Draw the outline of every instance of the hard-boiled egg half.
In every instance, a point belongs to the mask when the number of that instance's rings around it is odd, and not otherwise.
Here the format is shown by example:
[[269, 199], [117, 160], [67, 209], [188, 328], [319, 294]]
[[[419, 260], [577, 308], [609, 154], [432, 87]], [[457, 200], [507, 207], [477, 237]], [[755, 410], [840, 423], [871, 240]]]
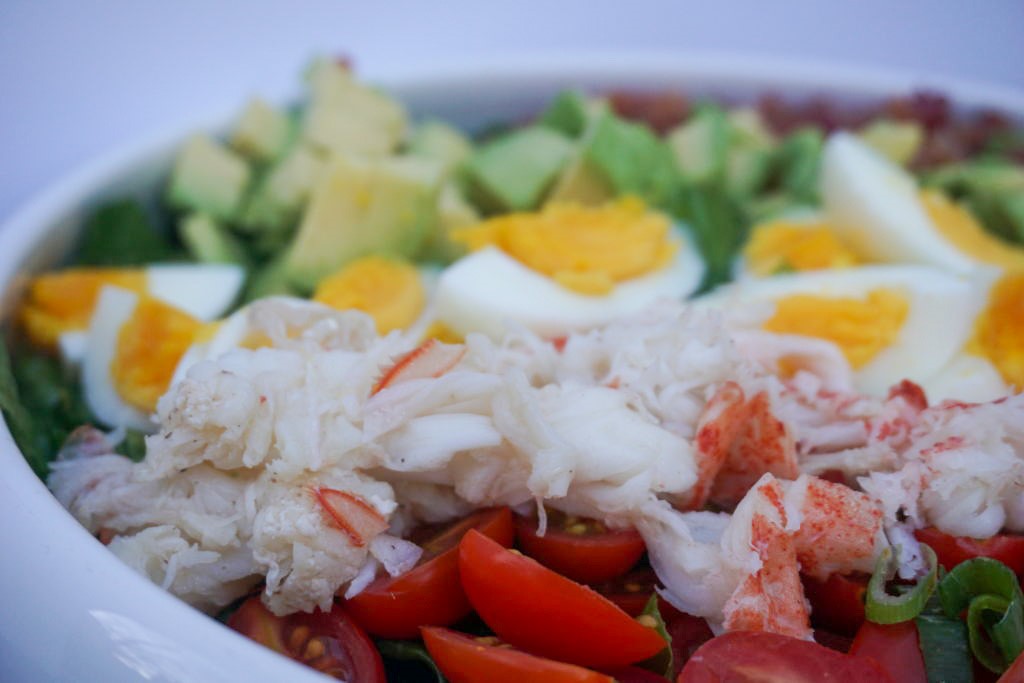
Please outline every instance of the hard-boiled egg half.
[[509, 323], [521, 325], [543, 336], [557, 337], [573, 331], [590, 328], [638, 310], [663, 297], [684, 298], [696, 290], [704, 275], [704, 264], [683, 231], [674, 226], [665, 215], [650, 210], [638, 199], [626, 198], [598, 207], [554, 203], [536, 212], [508, 214], [453, 233], [453, 237], [465, 243], [472, 252], [442, 272], [435, 295], [436, 315], [439, 322], [461, 336], [477, 331], [498, 338], [509, 329]]
[[859, 264], [863, 261], [852, 249], [841, 240], [837, 232], [820, 212], [804, 212], [799, 214], [782, 216], [753, 226], [734, 268], [734, 274], [737, 279], [745, 277], [766, 277], [788, 272], [814, 270], [848, 268]]
[[69, 365], [82, 364], [82, 384], [87, 405], [103, 424], [150, 431], [153, 427], [149, 417], [186, 349], [200, 336], [205, 322], [223, 313], [235, 301], [244, 281], [244, 269], [228, 264], [161, 264], [140, 268], [76, 268], [40, 275], [29, 282], [28, 295], [18, 316], [27, 335], [35, 344], [58, 351]]
[[868, 262], [929, 264], [958, 273], [969, 273], [982, 264], [1005, 269], [1024, 269], [1024, 249], [1011, 246], [984, 231], [970, 213], [939, 192], [920, 189], [911, 175], [851, 134], [840, 132], [831, 135], [824, 148], [821, 171], [821, 193], [826, 221], [858, 257]]
[[84, 357], [87, 341], [86, 334], [102, 288], [109, 285], [162, 301], [200, 320], [211, 320], [224, 313], [237, 297], [245, 278], [244, 270], [239, 266], [227, 264], [156, 264], [141, 268], [71, 268], [41, 275], [29, 281], [26, 301], [19, 312], [21, 325], [32, 342], [41, 347], [58, 351], [67, 363], [76, 364]]
[[778, 275], [770, 278], [742, 280], [722, 288], [701, 300], [702, 305], [720, 307], [733, 313], [751, 311], [742, 324], [773, 332], [821, 338], [835, 342], [851, 365], [858, 389], [873, 394], [884, 394], [891, 384], [907, 378], [921, 383], [943, 368], [970, 338], [976, 316], [984, 304], [984, 288], [976, 279], [953, 275], [925, 265], [876, 265], [838, 270], [822, 270]]

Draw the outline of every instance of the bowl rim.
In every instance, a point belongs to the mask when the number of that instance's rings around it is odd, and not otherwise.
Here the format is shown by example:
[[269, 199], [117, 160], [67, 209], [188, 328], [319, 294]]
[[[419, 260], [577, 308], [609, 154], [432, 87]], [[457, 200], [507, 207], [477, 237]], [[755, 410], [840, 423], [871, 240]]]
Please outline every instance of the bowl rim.
[[[745, 88], [754, 92], [813, 90], [863, 97], [882, 97], [924, 89], [940, 91], [959, 106], [995, 108], [1024, 121], [1024, 92], [1010, 87], [908, 71], [753, 56], [653, 52], [624, 55], [584, 52], [558, 55], [506, 56], [475, 60], [472, 64], [419, 64], [397, 71], [369, 75], [371, 80], [403, 99], [425, 93], [451, 91], [487, 84], [487, 88], [515, 88], [524, 84], [581, 82], [596, 83], [631, 83], [638, 89], [670, 88], [694, 81], [717, 83], [725, 89]], [[323, 680], [319, 676], [217, 625], [122, 564], [69, 515], [27, 465], [4, 422], [0, 436], [0, 517], [8, 521], [0, 527], [0, 545], [16, 558], [27, 552], [42, 572], [38, 559], [77, 557], [75, 569], [85, 567], [113, 578], [93, 596], [101, 607], [113, 598], [118, 614], [184, 650], [174, 652], [208, 680], [232, 680], [238, 673], [223, 668], [233, 658], [245, 658], [247, 672], [258, 680], [273, 680], [288, 676], [296, 680]], [[99, 193], [119, 171], [126, 171], [157, 150], [171, 149], [190, 132], [178, 126], [120, 144], [33, 194], [0, 225], [0, 290], [6, 294], [13, 287], [23, 262], [69, 208]], [[148, 680], [147, 672], [114, 653], [114, 662], [94, 660], [104, 674], [116, 671], [118, 680]], [[4, 640], [13, 633], [10, 625], [31, 623], [32, 615], [16, 612], [30, 603], [22, 599], [0, 627], [0, 652], [4, 652]], [[30, 580], [0, 563], [0, 580], [10, 595], [14, 587], [30, 591]], [[76, 648], [75, 629], [85, 628], [69, 624], [46, 624], [63, 632], [67, 649]], [[60, 678], [62, 669], [25, 661], [25, 670]], [[46, 545], [47, 532], [62, 537], [59, 550]], [[107, 630], [105, 637], [116, 650], [116, 638]], [[175, 681], [173, 667], [159, 670]], [[220, 647], [203, 646], [202, 639], [214, 640]], [[34, 659], [42, 653], [30, 649], [23, 653]], [[98, 617], [94, 613], [88, 627], [96, 629]], [[129, 648], [145, 648], [145, 643], [127, 643]], [[89, 672], [78, 669], [75, 674], [89, 678]], [[118, 597], [115, 588], [132, 593]], [[10, 310], [3, 310], [4, 321], [9, 320]], [[231, 120], [226, 115], [211, 122]]]

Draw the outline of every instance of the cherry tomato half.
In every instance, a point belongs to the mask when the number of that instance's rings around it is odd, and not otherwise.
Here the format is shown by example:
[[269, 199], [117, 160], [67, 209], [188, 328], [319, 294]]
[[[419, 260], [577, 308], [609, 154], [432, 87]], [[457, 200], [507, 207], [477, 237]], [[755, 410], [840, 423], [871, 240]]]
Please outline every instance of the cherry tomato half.
[[702, 646], [690, 659], [677, 679], [677, 683], [761, 683], [765, 681], [785, 681], [789, 683], [818, 683], [824, 681], [832, 683], [896, 683], [873, 659], [848, 655], [830, 649], [813, 642], [767, 632], [748, 632], [736, 631], [714, 638]]
[[517, 552], [510, 551], [472, 529], [463, 538], [459, 547], [459, 566], [462, 583], [469, 601], [482, 619], [502, 640], [531, 653], [593, 668], [612, 668], [627, 665], [654, 655], [664, 648], [665, 643], [654, 629], [642, 625], [592, 589], [565, 578]]
[[928, 545], [935, 551], [941, 565], [948, 570], [968, 559], [981, 556], [993, 558], [1007, 565], [1018, 575], [1024, 575], [1024, 535], [999, 534], [988, 539], [976, 539], [949, 535], [933, 527], [916, 530], [915, 535], [919, 541]]
[[327, 675], [354, 683], [385, 683], [386, 677], [381, 656], [372, 642], [357, 624], [351, 620], [341, 606], [335, 605], [330, 612], [297, 613], [284, 617], [277, 617], [266, 608], [257, 595], [248, 599], [228, 620], [228, 626], [262, 645]]
[[914, 621], [910, 620], [902, 623], [883, 625], [865, 621], [858, 632], [849, 651], [850, 655], [873, 658], [895, 680], [904, 683], [926, 683], [927, 679], [922, 652], [920, 648], [917, 628]]
[[568, 516], [557, 511], [548, 511], [546, 533], [542, 536], [537, 535], [538, 521], [536, 517], [516, 516], [515, 522], [518, 545], [523, 552], [555, 571], [575, 581], [586, 583], [602, 583], [623, 575], [636, 565], [645, 550], [645, 545], [639, 533], [632, 529], [610, 530], [598, 521]]
[[369, 633], [383, 638], [416, 638], [421, 625], [450, 625], [469, 614], [471, 607], [462, 589], [458, 572], [458, 543], [467, 530], [475, 529], [504, 546], [512, 546], [514, 535], [512, 516], [508, 508], [495, 508], [477, 512], [453, 524], [414, 531], [410, 538], [422, 546], [424, 553], [416, 567], [399, 577], [380, 577], [346, 603], [346, 608], [355, 620]]
[[543, 658], [510, 648], [489, 638], [476, 638], [439, 627], [423, 627], [422, 632], [424, 642], [434, 661], [451, 683], [478, 683], [482, 681], [493, 683], [580, 683], [613, 683], [613, 679], [606, 675], [576, 666]]
[[628, 614], [633, 617], [640, 615], [651, 597], [655, 592], [655, 588], [658, 584], [657, 578], [653, 570], [647, 566], [629, 572], [612, 580], [593, 586], [595, 590]]
[[811, 603], [811, 619], [815, 626], [843, 635], [854, 636], [865, 619], [864, 598], [870, 576], [861, 574], [849, 575], [832, 574], [824, 582], [807, 576], [802, 576], [805, 596]]

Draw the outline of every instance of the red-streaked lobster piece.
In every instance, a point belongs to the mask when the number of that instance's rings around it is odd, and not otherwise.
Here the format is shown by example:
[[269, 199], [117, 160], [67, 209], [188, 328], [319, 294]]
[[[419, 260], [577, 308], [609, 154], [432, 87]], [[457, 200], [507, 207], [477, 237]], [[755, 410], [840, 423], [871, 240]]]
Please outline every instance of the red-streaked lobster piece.
[[375, 394], [393, 384], [415, 379], [440, 377], [456, 366], [466, 353], [466, 347], [461, 344], [445, 344], [431, 337], [398, 360], [390, 369], [386, 370], [374, 387], [370, 395]]
[[312, 491], [317, 500], [332, 522], [345, 533], [356, 547], [362, 547], [373, 538], [388, 529], [389, 525], [385, 517], [363, 498], [351, 493], [325, 487], [313, 487]]
[[691, 490], [682, 505], [685, 509], [698, 510], [704, 506], [711, 492], [715, 479], [725, 462], [731, 447], [738, 437], [743, 427], [747, 408], [744, 392], [735, 382], [727, 381], [719, 388], [705, 406], [698, 422], [695, 440], [695, 455], [697, 470], [697, 482]]
[[788, 485], [786, 493], [787, 501], [800, 510], [801, 523], [794, 537], [797, 556], [802, 572], [823, 581], [831, 574], [855, 571], [871, 572], [875, 558], [885, 544], [882, 528], [882, 512], [879, 506], [865, 494], [853, 490], [846, 486], [804, 474], [796, 481]]
[[727, 411], [722, 418], [736, 420], [740, 423], [727, 429], [736, 429], [736, 436], [729, 445], [725, 459], [713, 483], [710, 498], [721, 506], [730, 506], [736, 504], [758, 480], [763, 474], [768, 473], [783, 479], [795, 479], [799, 474], [794, 439], [786, 425], [773, 414], [768, 394], [762, 391], [747, 400], [742, 410]]
[[757, 554], [761, 567], [747, 576], [729, 598], [723, 608], [725, 630], [766, 631], [806, 639], [810, 637], [809, 612], [799, 575], [794, 537], [787, 529], [787, 517], [782, 486], [774, 477], [766, 473], [746, 495], [734, 514], [734, 522], [742, 523], [745, 518], [749, 519], [749, 547]]

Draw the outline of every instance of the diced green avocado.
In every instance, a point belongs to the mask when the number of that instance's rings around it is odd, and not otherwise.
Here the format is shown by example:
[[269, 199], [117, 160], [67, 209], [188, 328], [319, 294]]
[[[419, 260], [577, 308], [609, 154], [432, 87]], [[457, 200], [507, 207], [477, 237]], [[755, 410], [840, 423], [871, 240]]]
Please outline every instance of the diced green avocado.
[[407, 116], [403, 107], [395, 100], [355, 81], [348, 70], [335, 62], [319, 61], [311, 68], [309, 78], [311, 94], [302, 125], [301, 137], [304, 141], [322, 153], [377, 158], [393, 153], [405, 136], [407, 125]]
[[303, 290], [312, 290], [321, 278], [334, 272], [350, 260], [372, 253], [386, 253], [409, 257], [417, 253], [437, 218], [437, 205], [443, 173], [439, 163], [413, 157], [395, 157], [371, 160], [339, 156], [335, 158], [314, 191], [288, 255], [285, 266], [289, 282]]
[[760, 149], [770, 148], [776, 144], [776, 138], [757, 109], [750, 107], [741, 107], [729, 111], [726, 116], [731, 131], [730, 142], [732, 146], [752, 147]]
[[469, 158], [473, 151], [472, 144], [468, 138], [455, 128], [443, 122], [432, 120], [420, 124], [415, 127], [408, 146], [408, 153], [415, 156], [436, 160], [442, 163], [445, 172], [449, 173], [458, 167]]
[[615, 189], [607, 178], [584, 158], [581, 148], [567, 165], [547, 198], [547, 203], [568, 202], [594, 206], [602, 204], [615, 197]]
[[179, 237], [189, 252], [197, 261], [209, 263], [231, 263], [247, 266], [249, 261], [246, 250], [237, 237], [230, 233], [226, 226], [220, 224], [206, 214], [194, 213], [185, 217], [179, 224]]
[[730, 137], [730, 130], [728, 122], [723, 111], [716, 107], [707, 106], [701, 108], [685, 122], [668, 134], [667, 141], [674, 153], [676, 162], [684, 178], [690, 182], [699, 183], [708, 182], [722, 178], [726, 168]]
[[734, 146], [728, 150], [725, 171], [726, 185], [730, 192], [739, 197], [745, 197], [755, 194], [765, 183], [768, 179], [772, 169], [773, 155], [771, 150], [752, 147]]
[[240, 228], [251, 233], [273, 232], [278, 234], [286, 232], [298, 222], [301, 212], [317, 182], [328, 165], [326, 161], [302, 144], [292, 148], [281, 161], [267, 172], [257, 183], [247, 200], [241, 213]]
[[168, 194], [168, 201], [176, 208], [202, 212], [218, 219], [230, 220], [236, 213], [250, 179], [250, 169], [243, 159], [206, 135], [196, 135], [189, 139], [180, 151], [173, 169]]
[[432, 231], [428, 234], [420, 254], [421, 259], [447, 264], [463, 256], [466, 252], [465, 246], [450, 239], [451, 232], [456, 229], [471, 226], [481, 220], [479, 213], [462, 195], [456, 184], [449, 180], [442, 188], [438, 202], [438, 218]]
[[536, 122], [573, 138], [577, 138], [584, 132], [591, 117], [603, 103], [589, 98], [581, 92], [576, 90], [567, 90], [560, 92], [542, 113]]
[[917, 153], [924, 139], [924, 132], [920, 123], [899, 121], [887, 119], [877, 119], [861, 130], [858, 135], [865, 143], [894, 162], [901, 165], [907, 165]]
[[961, 162], [950, 164], [928, 174], [924, 179], [926, 184], [937, 187], [955, 195], [968, 194], [999, 194], [1007, 191], [1011, 192], [1024, 191], [1024, 167], [1007, 162], [982, 160], [975, 162]]
[[275, 160], [285, 151], [292, 137], [292, 121], [286, 113], [257, 98], [253, 98], [245, 107], [236, 124], [229, 141], [231, 147], [253, 161], [264, 162]]
[[243, 303], [247, 303], [260, 298], [279, 295], [289, 296], [301, 294], [297, 288], [293, 287], [289, 282], [286, 265], [287, 254], [283, 253], [265, 264], [251, 274], [243, 294]]
[[781, 144], [778, 151], [778, 158], [781, 169], [781, 184], [784, 190], [801, 202], [818, 203], [818, 185], [820, 164], [824, 140], [823, 132], [815, 128], [801, 128], [788, 135]]
[[466, 178], [475, 196], [485, 208], [498, 211], [530, 210], [538, 206], [567, 160], [572, 150], [572, 143], [567, 137], [553, 130], [539, 126], [531, 126], [513, 131], [495, 139], [476, 150], [466, 164]]
[[605, 108], [591, 119], [582, 137], [576, 154], [567, 166], [549, 197], [549, 201], [572, 201], [587, 204], [599, 204], [622, 194], [634, 194], [654, 204], [661, 204], [677, 183], [680, 175], [668, 146], [645, 126], [623, 120]]

